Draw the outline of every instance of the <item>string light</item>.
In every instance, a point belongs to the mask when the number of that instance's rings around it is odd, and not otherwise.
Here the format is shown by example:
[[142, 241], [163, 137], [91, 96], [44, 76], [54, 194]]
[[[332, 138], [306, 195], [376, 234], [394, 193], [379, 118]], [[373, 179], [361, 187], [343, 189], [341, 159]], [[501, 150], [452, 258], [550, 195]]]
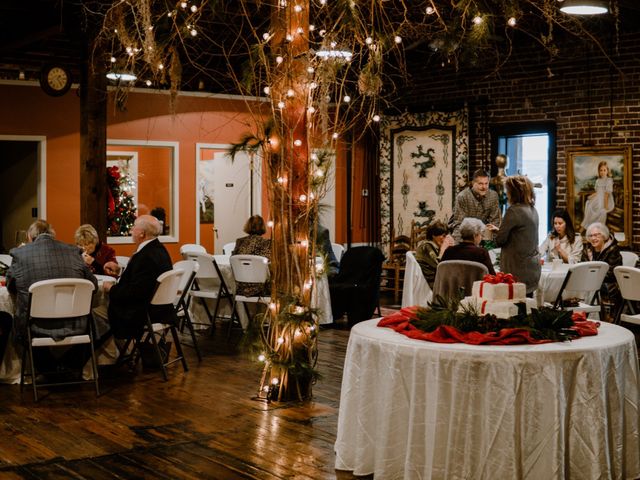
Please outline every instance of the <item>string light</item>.
[[180, 3], [181, 8], [185, 9], [187, 6], [187, 2], [184, 1]]
[[192, 5], [190, 8], [191, 12], [195, 13], [197, 11], [197, 7], [196, 5]]
[[283, 101], [279, 101], [277, 105], [279, 109], [283, 109], [285, 106], [285, 102]]
[[336, 132], [335, 131], [332, 135], [333, 140], [334, 139], [337, 139], [339, 136], [340, 135]]
[[293, 40], [293, 36], [291, 34], [287, 34], [285, 38], [286, 38], [287, 41], [291, 41]]
[[158, 69], [162, 70], [163, 68], [164, 70], [164, 66], [161, 62], [159, 65], [158, 63]]
[[428, 6], [426, 9], [426, 14], [431, 15], [435, 13], [435, 11], [433, 7], [432, 6]]
[[315, 172], [315, 176], [319, 178], [322, 178], [324, 175], [324, 171], [321, 169], [317, 169]]
[[345, 95], [343, 98], [343, 100], [345, 103], [349, 103], [351, 101], [351, 97], [349, 95]]
[[277, 343], [281, 345], [282, 344], [283, 344], [285, 340], [284, 339], [283, 337], [279, 337], [277, 340]]
[[312, 82], [309, 84], [309, 88], [312, 89], [313, 89], [317, 88], [318, 84], [316, 82]]
[[115, 63], [116, 62], [116, 58], [112, 56], [110, 59], [111, 63]]
[[302, 10], [302, 6], [301, 6], [297, 4], [294, 6], [294, 10], [296, 13], [300, 13]]
[[195, 29], [191, 29], [190, 32], [191, 36], [195, 36], [197, 35], [197, 31]]
[[279, 383], [279, 379], [277, 378], [273, 378], [271, 381], [272, 384], [274, 385], [278, 385]]
[[263, 92], [267, 95], [271, 94], [270, 93], [270, 87], [268, 86], [266, 86], [263, 88]]
[[397, 35], [397, 36], [394, 37], [394, 40], [396, 44], [398, 44], [402, 43], [402, 37], [401, 37]]
[[286, 183], [285, 182], [285, 178], [281, 176], [277, 178], [277, 183], [282, 184]]
[[[365, 39], [365, 43], [368, 45], [371, 45], [373, 43], [373, 39], [372, 37], [368, 37]], [[333, 48], [333, 45], [332, 46]]]
[[305, 239], [300, 242], [300, 245], [304, 248], [308, 247], [308, 240]]
[[284, 60], [282, 56], [277, 56], [276, 58], [276, 62], [277, 64], [281, 64], [283, 61]]
[[268, 41], [271, 36], [272, 35], [268, 32], [264, 32], [262, 36], [263, 40]]
[[309, 66], [308, 68], [307, 66], [307, 72], [311, 74], [314, 73], [315, 70], [313, 66]]
[[301, 202], [305, 202], [307, 200], [307, 196], [305, 194], [301, 194], [299, 197], [299, 199]]
[[288, 89], [287, 92], [287, 97], [291, 97], [290, 98], [295, 96], [295, 91], [292, 89]]
[[260, 362], [264, 362], [266, 358], [264, 354], [260, 354], [258, 357], [258, 359]]
[[309, 106], [308, 108], [308, 112], [311, 113], [315, 113], [316, 110], [314, 106]]
[[302, 140], [298, 139], [297, 139], [294, 141], [294, 145], [297, 146], [301, 146], [302, 144]]
[[480, 16], [478, 15], [473, 18], [473, 22], [475, 25], [479, 25], [483, 23], [483, 18]]
[[380, 120], [380, 115], [376, 114], [375, 114], [372, 116], [372, 120], [375, 122], [379, 122]]
[[309, 31], [315, 31], [315, 25], [311, 24], [309, 26]]
[[296, 33], [300, 35], [304, 33], [304, 29], [302, 27], [299, 27], [296, 29]]
[[[274, 224], [275, 223], [271, 220], [267, 221], [267, 227], [272, 228], [273, 228]], [[275, 310], [275, 304], [273, 304], [274, 308]]]
[[146, 82], [145, 82], [147, 86], [151, 86], [152, 84], [151, 80], [146, 80]]
[[509, 26], [514, 27], [516, 26], [517, 22], [517, 21], [515, 17], [510, 17], [507, 22]]

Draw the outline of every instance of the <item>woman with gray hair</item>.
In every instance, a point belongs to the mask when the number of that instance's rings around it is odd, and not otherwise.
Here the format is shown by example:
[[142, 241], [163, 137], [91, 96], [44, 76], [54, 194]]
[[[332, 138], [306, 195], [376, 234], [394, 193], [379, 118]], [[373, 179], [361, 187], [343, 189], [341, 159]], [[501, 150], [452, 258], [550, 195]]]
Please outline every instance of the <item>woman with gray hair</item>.
[[484, 222], [476, 218], [468, 217], [463, 220], [460, 226], [461, 243], [448, 248], [444, 253], [442, 257], [442, 261], [453, 260], [465, 260], [472, 261], [484, 264], [487, 268], [490, 274], [494, 275], [495, 271], [491, 261], [490, 256], [487, 250], [479, 246], [482, 239], [485, 228]]
[[615, 276], [613, 271], [615, 267], [622, 265], [622, 257], [617, 242], [605, 225], [599, 222], [590, 223], [586, 231], [587, 243], [585, 244], [582, 256], [582, 261], [602, 261], [609, 264], [609, 269], [601, 287], [600, 293], [602, 302], [606, 304], [618, 304], [621, 300], [620, 293]]

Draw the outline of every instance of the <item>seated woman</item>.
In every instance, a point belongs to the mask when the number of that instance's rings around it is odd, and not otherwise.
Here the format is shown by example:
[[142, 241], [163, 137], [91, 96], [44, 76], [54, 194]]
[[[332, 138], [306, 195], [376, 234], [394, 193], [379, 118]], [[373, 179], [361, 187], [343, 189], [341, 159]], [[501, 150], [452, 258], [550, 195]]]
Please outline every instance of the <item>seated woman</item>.
[[427, 240], [419, 244], [416, 250], [415, 257], [420, 266], [425, 279], [431, 288], [433, 288], [437, 266], [446, 250], [455, 243], [449, 232], [447, 225], [440, 221], [435, 221], [427, 227], [426, 234]]
[[[249, 235], [237, 239], [232, 255], [238, 255], [242, 254], [263, 256], [270, 259], [271, 251], [271, 240], [263, 237], [266, 232], [266, 227], [263, 218], [259, 215], [254, 215], [248, 219], [242, 230]], [[238, 282], [236, 288], [236, 293], [240, 295], [249, 296], [269, 295], [270, 292], [266, 291], [265, 286], [261, 284], [257, 284]]]
[[107, 245], [101, 242], [97, 232], [93, 226], [89, 224], [82, 224], [76, 231], [74, 236], [76, 245], [83, 250], [83, 258], [93, 274], [119, 276], [120, 269], [115, 256], [115, 250]]
[[568, 212], [562, 208], [554, 212], [553, 217], [553, 229], [542, 244], [538, 247], [541, 255], [549, 262], [558, 259], [562, 259], [563, 263], [573, 264], [580, 262], [583, 248], [583, 244], [581, 235], [575, 233], [572, 220]]
[[468, 217], [463, 220], [460, 227], [461, 242], [457, 245], [447, 248], [440, 261], [455, 260], [466, 260], [481, 263], [486, 265], [490, 275], [495, 275], [495, 271], [491, 261], [490, 255], [486, 249], [479, 246], [482, 239], [485, 228], [484, 222], [476, 218]]
[[602, 223], [596, 222], [589, 225], [586, 231], [588, 243], [585, 244], [582, 256], [582, 261], [602, 261], [609, 264], [609, 269], [600, 290], [601, 300], [604, 304], [619, 304], [621, 300], [621, 296], [613, 270], [617, 266], [622, 266], [622, 257], [616, 240], [610, 233], [609, 229]]

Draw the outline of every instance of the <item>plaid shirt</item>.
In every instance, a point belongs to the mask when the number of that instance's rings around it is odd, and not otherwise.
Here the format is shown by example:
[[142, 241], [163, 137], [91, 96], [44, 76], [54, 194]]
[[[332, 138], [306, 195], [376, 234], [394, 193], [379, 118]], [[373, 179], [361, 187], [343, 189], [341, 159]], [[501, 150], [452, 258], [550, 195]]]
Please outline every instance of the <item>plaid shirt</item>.
[[470, 217], [479, 219], [486, 224], [500, 225], [501, 217], [498, 194], [492, 190], [488, 190], [485, 196], [476, 195], [470, 187], [465, 189], [457, 195], [452, 216], [449, 225], [453, 232], [453, 236], [457, 243], [460, 243], [460, 235], [459, 231], [461, 222], [465, 218]]

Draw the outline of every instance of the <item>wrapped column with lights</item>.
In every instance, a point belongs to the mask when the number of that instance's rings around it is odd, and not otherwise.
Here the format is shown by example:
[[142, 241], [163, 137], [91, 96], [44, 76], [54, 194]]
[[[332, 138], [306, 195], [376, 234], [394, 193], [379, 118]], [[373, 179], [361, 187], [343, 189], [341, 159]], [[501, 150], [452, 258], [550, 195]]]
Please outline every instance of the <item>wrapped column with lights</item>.
[[269, 41], [272, 55], [269, 94], [271, 98], [274, 122], [266, 157], [268, 182], [278, 187], [268, 190], [273, 224], [272, 233], [272, 302], [267, 312], [269, 319], [264, 341], [268, 352], [262, 359], [266, 364], [261, 384], [261, 396], [278, 401], [310, 398], [313, 372], [317, 351], [315, 319], [310, 307], [313, 272], [310, 264], [309, 213], [313, 200], [309, 192], [310, 150], [307, 118], [308, 88], [307, 82], [308, 72], [307, 56], [308, 40], [305, 33], [309, 28], [309, 1], [281, 3], [273, 9]]

